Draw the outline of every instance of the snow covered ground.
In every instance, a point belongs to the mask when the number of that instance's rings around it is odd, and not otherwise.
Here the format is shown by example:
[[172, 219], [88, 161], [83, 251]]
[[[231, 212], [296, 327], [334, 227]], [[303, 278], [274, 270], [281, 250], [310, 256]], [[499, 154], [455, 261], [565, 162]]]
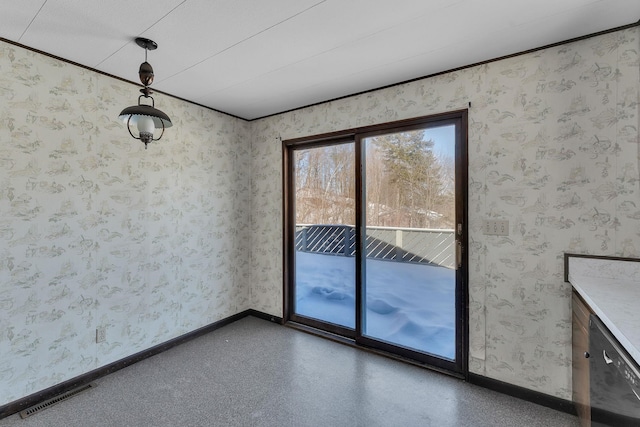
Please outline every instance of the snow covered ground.
[[[368, 259], [366, 273], [367, 281], [365, 294], [366, 306], [366, 320], [363, 334], [367, 336], [453, 360], [455, 356], [455, 271], [442, 267]], [[355, 258], [349, 257], [317, 254], [296, 251], [296, 313], [355, 329]]]

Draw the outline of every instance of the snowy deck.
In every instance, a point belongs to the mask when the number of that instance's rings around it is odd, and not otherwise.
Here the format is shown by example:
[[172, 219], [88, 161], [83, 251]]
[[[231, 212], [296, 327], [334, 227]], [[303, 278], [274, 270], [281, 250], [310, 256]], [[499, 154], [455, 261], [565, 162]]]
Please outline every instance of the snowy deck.
[[[455, 358], [455, 270], [439, 266], [367, 259], [366, 320], [363, 335], [450, 359]], [[355, 258], [342, 256], [326, 255], [296, 251], [296, 313], [351, 328], [355, 328]]]

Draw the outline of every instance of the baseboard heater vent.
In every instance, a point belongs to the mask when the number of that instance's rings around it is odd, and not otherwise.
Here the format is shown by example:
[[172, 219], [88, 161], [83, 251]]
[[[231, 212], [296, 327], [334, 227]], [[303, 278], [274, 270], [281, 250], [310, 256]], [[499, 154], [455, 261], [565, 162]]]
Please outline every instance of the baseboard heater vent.
[[68, 399], [88, 389], [97, 386], [93, 383], [91, 383], [81, 387], [71, 390], [26, 409], [20, 412], [19, 414], [22, 419], [26, 418], [52, 406]]

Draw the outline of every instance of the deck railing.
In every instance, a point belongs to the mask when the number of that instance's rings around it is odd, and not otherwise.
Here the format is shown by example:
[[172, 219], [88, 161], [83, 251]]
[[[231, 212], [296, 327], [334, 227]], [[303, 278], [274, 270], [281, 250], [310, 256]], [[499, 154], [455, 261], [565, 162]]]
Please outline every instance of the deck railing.
[[[446, 229], [428, 229], [381, 227], [367, 227], [366, 238], [366, 258], [425, 264], [434, 264], [454, 269], [455, 248], [454, 230]], [[299, 251], [346, 256], [355, 256], [355, 227], [348, 225], [342, 225], [296, 224], [295, 247]]]

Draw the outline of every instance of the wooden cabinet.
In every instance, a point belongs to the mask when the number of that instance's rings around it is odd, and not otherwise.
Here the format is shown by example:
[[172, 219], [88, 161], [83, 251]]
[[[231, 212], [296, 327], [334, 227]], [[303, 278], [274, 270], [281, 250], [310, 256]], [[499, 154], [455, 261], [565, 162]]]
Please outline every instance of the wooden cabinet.
[[584, 356], [588, 355], [589, 343], [589, 317], [592, 312], [591, 310], [578, 294], [574, 290], [572, 298], [572, 377], [573, 399], [582, 427], [591, 427], [590, 387], [589, 366], [589, 359]]

